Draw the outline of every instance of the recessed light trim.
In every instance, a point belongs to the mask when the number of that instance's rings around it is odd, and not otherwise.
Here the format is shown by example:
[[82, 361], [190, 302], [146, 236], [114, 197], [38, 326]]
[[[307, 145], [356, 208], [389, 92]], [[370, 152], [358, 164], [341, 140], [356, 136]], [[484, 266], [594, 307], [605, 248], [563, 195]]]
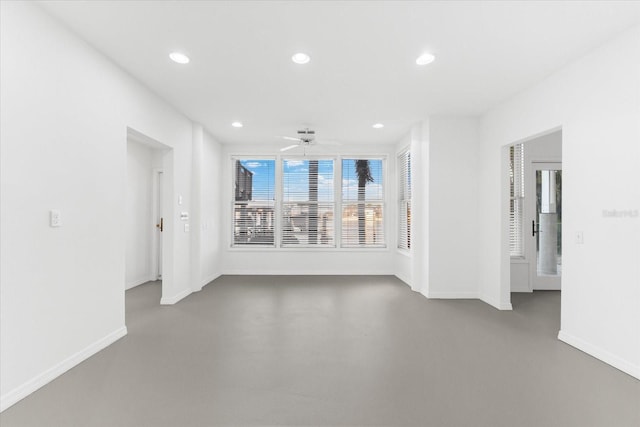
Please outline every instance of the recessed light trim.
[[231, 127], [232, 126], [236, 128], [241, 128], [243, 127], [243, 123], [239, 121], [235, 121], [231, 123]]
[[190, 58], [184, 54], [179, 52], [171, 52], [169, 56], [171, 60], [172, 60], [177, 63], [182, 64], [186, 64], [190, 62]]
[[416, 64], [419, 65], [425, 65], [429, 64], [435, 60], [435, 56], [430, 53], [426, 52], [422, 54], [416, 59]]
[[376, 129], [380, 129], [384, 127], [384, 124], [380, 123], [376, 123], [371, 126]]
[[299, 64], [305, 64], [309, 62], [310, 60], [310, 56], [304, 53], [300, 52], [295, 54], [291, 58], [294, 63]]

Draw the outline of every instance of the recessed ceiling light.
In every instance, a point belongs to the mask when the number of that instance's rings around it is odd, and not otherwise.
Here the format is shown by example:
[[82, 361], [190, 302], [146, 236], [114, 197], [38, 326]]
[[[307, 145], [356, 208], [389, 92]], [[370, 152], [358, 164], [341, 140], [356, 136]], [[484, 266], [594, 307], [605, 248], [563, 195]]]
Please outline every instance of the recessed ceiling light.
[[171, 60], [172, 60], [177, 63], [182, 64], [186, 64], [190, 62], [190, 59], [186, 55], [179, 52], [172, 52], [169, 56]]
[[243, 123], [238, 121], [234, 121], [231, 125], [236, 128], [241, 128], [243, 127]]
[[304, 64], [308, 63], [310, 60], [310, 56], [304, 53], [297, 53], [292, 56], [292, 61], [297, 64]]
[[384, 127], [384, 124], [381, 123], [377, 123], [371, 126], [374, 127], [372, 128], [379, 129]]
[[435, 60], [435, 56], [429, 53], [422, 53], [416, 60], [416, 64], [421, 65], [426, 65], [434, 61]]

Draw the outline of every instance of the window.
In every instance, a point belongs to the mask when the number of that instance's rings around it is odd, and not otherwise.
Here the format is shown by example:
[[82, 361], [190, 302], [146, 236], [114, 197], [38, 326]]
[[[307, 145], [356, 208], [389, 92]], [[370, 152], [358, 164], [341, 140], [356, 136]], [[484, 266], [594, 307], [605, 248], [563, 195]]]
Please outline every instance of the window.
[[411, 158], [410, 151], [408, 150], [401, 154], [398, 158], [399, 196], [399, 215], [398, 248], [408, 250], [411, 246]]
[[304, 246], [311, 247], [326, 246], [331, 247], [335, 246], [334, 231], [334, 213], [335, 209], [334, 194], [334, 160], [284, 159], [283, 164], [282, 183], [283, 187], [282, 200], [282, 247], [297, 247]]
[[233, 225], [233, 246], [248, 246], [253, 245], [274, 246], [275, 212], [275, 160], [271, 159], [246, 160], [234, 159], [234, 178]]
[[385, 247], [384, 224], [383, 168], [383, 159], [342, 159], [342, 227], [341, 238], [343, 247]]
[[523, 231], [524, 211], [524, 149], [523, 144], [517, 144], [510, 147], [509, 155], [510, 157], [510, 255], [513, 257], [524, 257]]

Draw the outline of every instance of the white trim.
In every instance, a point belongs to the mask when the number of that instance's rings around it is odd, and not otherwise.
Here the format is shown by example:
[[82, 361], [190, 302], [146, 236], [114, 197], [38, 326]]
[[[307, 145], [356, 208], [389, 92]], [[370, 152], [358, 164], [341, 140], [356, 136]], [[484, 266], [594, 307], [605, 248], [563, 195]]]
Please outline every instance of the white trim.
[[427, 298], [434, 299], [478, 299], [478, 293], [470, 291], [454, 292], [445, 291], [437, 292], [431, 291], [427, 293]]
[[160, 303], [162, 305], [172, 305], [178, 302], [193, 292], [191, 289], [187, 289], [171, 297], [162, 297]]
[[77, 365], [110, 345], [127, 334], [127, 328], [124, 326], [112, 332], [62, 361], [0, 397], [0, 413], [55, 379]]
[[290, 276], [301, 275], [306, 276], [306, 275], [329, 276], [350, 276], [354, 275], [367, 276], [373, 275], [374, 276], [395, 276], [394, 271], [373, 271], [369, 270], [353, 271], [336, 271], [329, 273], [325, 270], [253, 270], [249, 272], [244, 269], [240, 270], [228, 270], [222, 273], [222, 275], [239, 275], [252, 276], [263, 275], [267, 276], [272, 275]]
[[558, 339], [571, 346], [586, 353], [591, 356], [635, 378], [640, 379], [640, 365], [636, 365], [592, 344], [589, 343], [579, 338], [560, 330], [558, 334]]
[[409, 279], [409, 275], [398, 273], [397, 272], [393, 275], [407, 285], [410, 286], [411, 286], [411, 280]]
[[142, 278], [135, 280], [134, 280], [126, 284], [125, 290], [129, 290], [133, 288], [148, 282], [158, 280], [152, 277], [154, 276], [149, 276], [147, 277]]
[[200, 285], [200, 289], [201, 289], [208, 284], [216, 279], [221, 276], [221, 273], [217, 272], [213, 274], [204, 279], [201, 280]]
[[513, 309], [512, 306], [511, 302], [505, 302], [503, 303], [496, 300], [485, 295], [480, 295], [475, 298], [479, 298], [482, 301], [490, 305], [499, 310], [504, 310], [509, 311]]

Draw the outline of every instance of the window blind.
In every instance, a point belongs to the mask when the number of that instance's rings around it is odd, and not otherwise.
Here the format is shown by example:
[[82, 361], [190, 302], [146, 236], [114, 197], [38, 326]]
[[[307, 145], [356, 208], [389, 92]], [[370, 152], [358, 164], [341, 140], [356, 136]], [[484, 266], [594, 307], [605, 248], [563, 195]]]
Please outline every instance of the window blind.
[[233, 235], [232, 246], [246, 246], [251, 245], [274, 246], [275, 212], [275, 160], [269, 159], [246, 160], [234, 159], [234, 196], [232, 217], [233, 221]]
[[334, 197], [334, 159], [283, 159], [283, 165], [282, 182], [283, 186], [282, 197], [282, 211], [281, 246], [286, 247], [316, 247], [320, 246], [331, 247], [335, 246], [334, 219], [335, 204]]
[[410, 151], [408, 150], [401, 154], [398, 158], [399, 200], [399, 217], [398, 246], [399, 249], [410, 249], [411, 243], [411, 158]]
[[385, 247], [384, 223], [383, 159], [342, 159], [342, 212], [341, 243], [342, 247]]
[[524, 238], [523, 234], [524, 210], [524, 149], [523, 144], [517, 144], [510, 147], [510, 255], [513, 257], [524, 257]]

